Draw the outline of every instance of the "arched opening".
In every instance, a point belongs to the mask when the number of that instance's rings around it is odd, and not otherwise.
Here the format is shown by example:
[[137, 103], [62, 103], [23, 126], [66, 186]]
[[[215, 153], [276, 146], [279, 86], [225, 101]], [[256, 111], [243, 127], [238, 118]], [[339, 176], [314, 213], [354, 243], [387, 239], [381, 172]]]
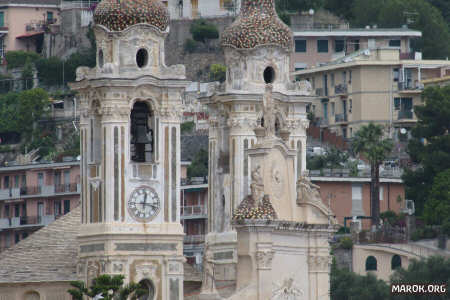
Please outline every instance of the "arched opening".
[[268, 68], [267, 66], [263, 73], [264, 80], [266, 84], [269, 84], [274, 82], [275, 78], [275, 70], [271, 67], [269, 66]]
[[142, 48], [138, 50], [136, 54], [136, 62], [138, 67], [141, 68], [145, 67], [148, 63], [148, 51], [145, 49]]
[[101, 68], [103, 68], [104, 62], [103, 51], [100, 49], [98, 53], [98, 66]]
[[136, 102], [133, 107], [131, 114], [131, 137], [130, 142], [131, 160], [135, 162], [149, 162], [153, 161], [154, 143], [153, 118], [153, 114], [146, 103], [142, 102]]
[[398, 255], [394, 255], [391, 260], [391, 269], [394, 270], [401, 267], [402, 262], [401, 261], [401, 257]]
[[153, 300], [155, 296], [155, 289], [153, 284], [151, 280], [147, 279], [144, 279], [139, 282], [141, 288], [146, 292], [137, 299], [141, 300]]
[[376, 271], [377, 269], [377, 261], [375, 257], [373, 256], [368, 256], [366, 260], [365, 267], [366, 271]]
[[34, 291], [29, 291], [31, 292], [27, 292], [24, 297], [24, 300], [40, 300], [40, 294], [38, 292]]

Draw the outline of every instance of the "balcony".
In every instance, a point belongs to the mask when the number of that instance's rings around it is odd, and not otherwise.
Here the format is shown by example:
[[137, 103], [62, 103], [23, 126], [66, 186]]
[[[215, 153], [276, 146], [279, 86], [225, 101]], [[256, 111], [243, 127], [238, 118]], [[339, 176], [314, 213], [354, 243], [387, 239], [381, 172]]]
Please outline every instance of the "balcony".
[[181, 186], [199, 185], [207, 184], [208, 182], [207, 177], [192, 177], [190, 178], [181, 178]]
[[202, 235], [188, 235], [184, 236], [184, 243], [187, 244], [197, 244], [204, 243], [205, 241], [205, 236], [204, 234]]
[[423, 91], [424, 87], [425, 86], [421, 83], [417, 82], [414, 84], [410, 81], [406, 81], [408, 82], [398, 82], [398, 92], [401, 93], [420, 93]]
[[335, 117], [335, 123], [346, 122], [348, 122], [348, 119], [347, 114], [336, 114]]
[[348, 93], [347, 84], [339, 84], [335, 86], [335, 95], [344, 95]]
[[410, 110], [400, 110], [399, 112], [398, 110], [398, 115], [397, 120], [412, 120], [413, 118], [413, 112]]
[[72, 183], [68, 184], [58, 185], [34, 186], [30, 186], [18, 188], [2, 189], [0, 191], [0, 200], [8, 200], [24, 198], [39, 197], [47, 197], [60, 195], [73, 194], [79, 194], [81, 190], [80, 184], [76, 183]]
[[19, 228], [31, 227], [38, 226], [45, 226], [49, 224], [55, 220], [55, 216], [53, 215], [46, 215], [42, 216], [27, 216], [7, 218], [1, 218], [0, 221], [0, 230]]
[[182, 206], [181, 209], [181, 218], [184, 219], [192, 219], [203, 218], [207, 218], [207, 210], [206, 206], [200, 205], [196, 205], [198, 206]]

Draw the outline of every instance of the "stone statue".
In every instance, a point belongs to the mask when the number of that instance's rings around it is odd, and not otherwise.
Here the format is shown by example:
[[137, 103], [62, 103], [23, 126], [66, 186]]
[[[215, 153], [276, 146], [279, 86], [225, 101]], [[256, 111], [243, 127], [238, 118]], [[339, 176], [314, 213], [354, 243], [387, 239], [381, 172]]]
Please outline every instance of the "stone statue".
[[203, 274], [201, 292], [203, 294], [215, 294], [217, 293], [215, 285], [214, 263], [213, 258], [213, 254], [207, 242], [205, 244], [203, 259]]
[[308, 178], [308, 173], [306, 170], [300, 177], [297, 183], [297, 203], [308, 203], [321, 202], [320, 189], [320, 187], [312, 183]]
[[296, 286], [293, 278], [288, 278], [283, 281], [281, 285], [276, 287], [273, 291], [271, 300], [299, 300], [303, 298], [303, 291]]
[[262, 177], [260, 173], [261, 166], [260, 168], [259, 164], [252, 172], [251, 177], [252, 178], [252, 182], [250, 186], [251, 191], [251, 195], [253, 202], [253, 203], [256, 207], [259, 203], [261, 203], [264, 193], [264, 186]]
[[271, 84], [267, 84], [266, 86], [265, 93], [263, 97], [263, 111], [264, 123], [264, 127], [266, 130], [266, 136], [270, 137], [275, 136], [275, 116], [274, 105], [272, 95], [273, 86]]

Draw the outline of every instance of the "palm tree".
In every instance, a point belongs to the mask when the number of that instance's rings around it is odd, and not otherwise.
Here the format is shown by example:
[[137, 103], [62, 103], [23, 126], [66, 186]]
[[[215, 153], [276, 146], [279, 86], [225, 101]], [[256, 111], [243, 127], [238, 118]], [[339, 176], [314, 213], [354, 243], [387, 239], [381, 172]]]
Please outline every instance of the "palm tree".
[[353, 152], [361, 155], [369, 161], [371, 169], [371, 207], [372, 225], [378, 226], [380, 219], [379, 187], [379, 166], [386, 158], [391, 151], [393, 146], [393, 143], [391, 139], [383, 139], [383, 127], [380, 125], [375, 125], [372, 122], [368, 125], [362, 126], [356, 133], [352, 143]]

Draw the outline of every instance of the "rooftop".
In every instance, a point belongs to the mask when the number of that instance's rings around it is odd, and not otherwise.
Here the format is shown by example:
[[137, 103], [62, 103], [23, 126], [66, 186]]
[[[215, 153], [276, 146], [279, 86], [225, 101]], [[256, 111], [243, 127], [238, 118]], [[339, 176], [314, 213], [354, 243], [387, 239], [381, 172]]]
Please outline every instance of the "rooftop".
[[422, 37], [422, 32], [415, 30], [407, 28], [358, 28], [338, 29], [332, 28], [326, 29], [300, 29], [293, 27], [292, 29], [294, 32], [294, 37], [303, 36], [346, 36], [365, 37], [363, 36], [372, 37], [396, 37], [400, 36], [415, 37]]

